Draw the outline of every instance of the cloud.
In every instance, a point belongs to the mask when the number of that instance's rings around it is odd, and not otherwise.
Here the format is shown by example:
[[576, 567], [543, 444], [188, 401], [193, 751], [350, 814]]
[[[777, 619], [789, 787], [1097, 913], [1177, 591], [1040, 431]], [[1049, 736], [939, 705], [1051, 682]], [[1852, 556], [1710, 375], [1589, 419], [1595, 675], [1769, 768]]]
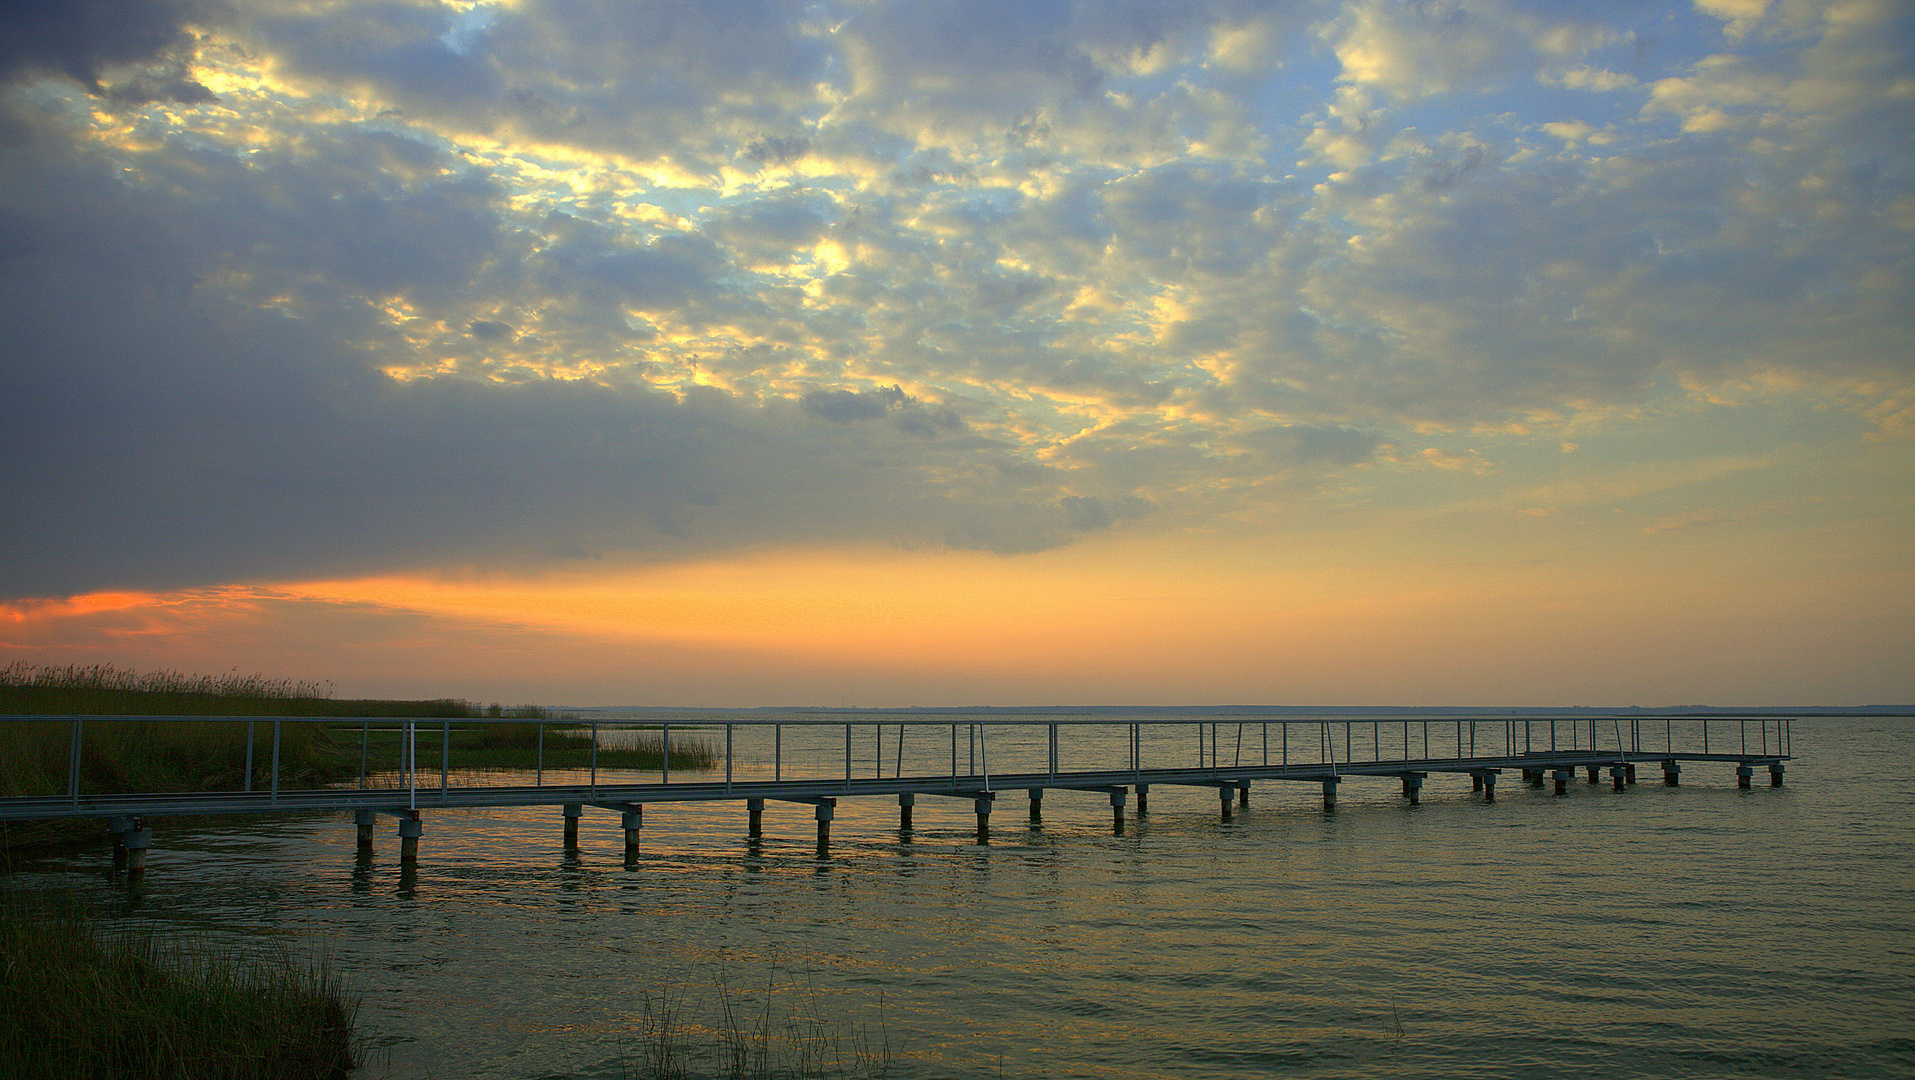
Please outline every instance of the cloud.
[[[98, 93], [108, 89], [103, 80], [114, 69], [167, 58], [190, 40], [189, 24], [220, 11], [222, 5], [194, 0], [20, 0], [0, 8], [0, 84], [26, 79], [41, 73], [58, 73]], [[206, 100], [189, 96], [206, 89], [183, 79], [167, 88], [150, 87], [154, 95], [137, 100]], [[141, 92], [130, 88], [122, 91], [132, 100]], [[181, 92], [190, 97], [173, 98]]]
[[[358, 0], [327, 6], [271, 1], [229, 8], [145, 3], [109, 27], [60, 8], [11, 9], [0, 161], [0, 416], [22, 530], [10, 530], [2, 591], [13, 596], [438, 567], [520, 572], [607, 555], [665, 559], [757, 546], [871, 542], [1023, 553], [1126, 529], [1191, 527], [1307, 505], [1379, 472], [1438, 481], [1515, 468], [1523, 448], [1620, 438], [1641, 415], [1745, 408], [1744, 386], [1903, 431], [1915, 378], [1909, 242], [1915, 222], [1908, 149], [1879, 134], [1908, 128], [1909, 17], [1893, 5], [1690, 7], [1591, 2], [861, 4], [536, 2], [468, 7]], [[1430, 445], [1435, 469], [1406, 469], [1393, 448]]]

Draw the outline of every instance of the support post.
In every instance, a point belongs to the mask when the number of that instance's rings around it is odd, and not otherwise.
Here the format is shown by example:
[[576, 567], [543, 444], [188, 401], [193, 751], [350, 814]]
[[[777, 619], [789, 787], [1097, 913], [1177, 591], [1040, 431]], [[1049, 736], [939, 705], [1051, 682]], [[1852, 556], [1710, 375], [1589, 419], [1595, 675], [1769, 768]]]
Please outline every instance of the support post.
[[356, 849], [359, 856], [368, 856], [372, 854], [374, 846], [374, 828], [376, 823], [377, 811], [362, 809], [354, 811], [356, 831]]
[[628, 804], [622, 813], [621, 818], [624, 840], [624, 858], [629, 861], [637, 859], [640, 855], [643, 820], [642, 804]]
[[402, 815], [399, 821], [399, 835], [401, 839], [401, 850], [400, 861], [402, 867], [417, 865], [419, 841], [422, 834], [422, 823], [417, 810], [409, 810]]
[[114, 840], [113, 859], [113, 869], [117, 872], [125, 871], [128, 864], [128, 850], [126, 842], [128, 835], [134, 831], [137, 826], [137, 819], [130, 815], [118, 815], [109, 819], [108, 826]]
[[1681, 768], [1680, 763], [1672, 759], [1661, 762], [1665, 786], [1673, 787], [1680, 786], [1680, 772]]
[[579, 803], [567, 803], [562, 806], [563, 820], [563, 845], [566, 850], [573, 850], [577, 848], [580, 819], [582, 815], [583, 806]]
[[1739, 763], [1737, 770], [1738, 788], [1744, 790], [1750, 789], [1753, 769], [1748, 762]]
[[898, 795], [899, 814], [900, 822], [899, 827], [901, 831], [910, 831], [913, 827], [913, 810], [915, 803], [915, 793], [906, 792]]
[[1337, 786], [1341, 778], [1337, 776], [1327, 776], [1322, 779], [1323, 806], [1326, 811], [1335, 810]]
[[[1136, 803], [1136, 813], [1140, 818], [1148, 814], [1148, 801], [1149, 785], [1144, 782], [1134, 785], [1137, 798]], [[1121, 807], [1121, 803], [1117, 804]]]
[[1633, 785], [1637, 783], [1636, 768], [1635, 762], [1628, 762], [1624, 764], [1626, 784]]
[[1586, 782], [1591, 785], [1599, 784], [1600, 765], [1591, 764], [1586, 767]]
[[1472, 793], [1483, 791], [1485, 784], [1484, 782], [1486, 774], [1480, 773], [1471, 773], [1472, 785]]
[[1545, 778], [1545, 770], [1537, 769], [1524, 769], [1524, 778], [1530, 788], [1539, 789], [1544, 786]]
[[1248, 804], [1250, 783], [1247, 779], [1238, 781], [1237, 788], [1238, 806], [1241, 808], [1247, 808]]
[[1041, 809], [1044, 792], [1044, 788], [1034, 787], [1028, 789], [1029, 801], [1029, 819], [1032, 824], [1041, 823], [1042, 817]]
[[1626, 768], [1622, 765], [1611, 765], [1610, 771], [1613, 789], [1617, 792], [1624, 792], [1626, 785]]
[[[1114, 832], [1121, 835], [1124, 829], [1126, 793], [1124, 788], [1116, 788], [1109, 793], [1109, 800], [1112, 811]], [[1139, 813], [1143, 813], [1144, 787], [1139, 785]]]
[[1220, 820], [1227, 822], [1231, 820], [1234, 797], [1234, 792], [1231, 785], [1218, 786], [1218, 792], [1220, 796]]
[[1784, 767], [1780, 761], [1769, 763], [1770, 783], [1770, 787], [1779, 787], [1783, 786]]
[[1406, 774], [1403, 779], [1405, 794], [1408, 798], [1410, 806], [1420, 806], [1420, 794], [1425, 778], [1420, 774]]
[[1559, 768], [1553, 771], [1554, 793], [1558, 796], [1563, 796], [1567, 794], [1567, 785], [1573, 777], [1574, 772], [1573, 768]]
[[828, 854], [831, 821], [835, 815], [835, 799], [823, 798], [816, 804], [814, 812], [817, 835], [817, 855], [822, 858]]
[[754, 797], [746, 799], [748, 815], [748, 837], [753, 840], [761, 839], [762, 835], [762, 820], [765, 803], [763, 798]]
[[974, 799], [974, 808], [977, 824], [977, 842], [981, 845], [989, 842], [989, 820], [994, 800], [986, 796], [979, 796]]
[[1495, 789], [1497, 774], [1493, 772], [1484, 772], [1480, 777], [1485, 802], [1493, 804], [1495, 800]]
[[143, 876], [146, 870], [147, 854], [151, 844], [152, 831], [141, 819], [134, 819], [134, 827], [125, 835], [125, 846], [127, 853], [127, 873], [130, 880], [137, 879]]

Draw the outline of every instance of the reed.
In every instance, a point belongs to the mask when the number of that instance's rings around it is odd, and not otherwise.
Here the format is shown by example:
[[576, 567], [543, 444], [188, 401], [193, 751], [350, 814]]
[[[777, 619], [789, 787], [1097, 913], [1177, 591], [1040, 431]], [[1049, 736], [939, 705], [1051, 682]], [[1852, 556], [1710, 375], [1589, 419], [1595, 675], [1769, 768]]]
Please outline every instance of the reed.
[[73, 911], [33, 911], [9, 900], [0, 913], [0, 994], [0, 1075], [21, 1080], [333, 1080], [346, 1077], [356, 1062], [353, 1029], [358, 1003], [323, 962], [304, 963], [284, 951], [261, 957], [244, 957], [230, 949], [191, 940], [161, 944], [149, 933], [126, 929], [109, 930]]
[[642, 992], [636, 1060], [626, 1062], [626, 1076], [648, 1080], [687, 1080], [691, 1077], [721, 1077], [727, 1080], [854, 1080], [887, 1076], [891, 1065], [889, 1035], [881, 1023], [875, 1038], [869, 1028], [823, 1016], [814, 987], [795, 980], [781, 986], [775, 964], [768, 972], [762, 1001], [755, 1006], [739, 997], [722, 974], [717, 983], [714, 1022], [702, 1025], [689, 1019], [686, 988], [677, 986]]
[[[544, 723], [450, 724], [450, 766], [458, 770], [485, 769], [531, 770], [539, 766], [553, 770], [586, 769], [594, 763], [591, 730], [575, 720], [560, 719]], [[663, 732], [620, 730], [616, 745], [600, 745], [595, 762], [600, 769], [661, 770], [666, 763]], [[670, 745], [669, 765], [672, 770], [708, 771], [722, 764], [722, 752], [709, 738], [675, 730]], [[402, 731], [388, 727], [363, 733], [369, 772], [389, 771], [399, 767]], [[422, 770], [435, 771], [447, 752], [445, 729], [429, 724], [417, 727], [418, 762]], [[334, 725], [333, 739], [348, 746], [355, 761], [362, 730], [354, 725]], [[613, 729], [604, 729], [602, 736], [610, 736]]]

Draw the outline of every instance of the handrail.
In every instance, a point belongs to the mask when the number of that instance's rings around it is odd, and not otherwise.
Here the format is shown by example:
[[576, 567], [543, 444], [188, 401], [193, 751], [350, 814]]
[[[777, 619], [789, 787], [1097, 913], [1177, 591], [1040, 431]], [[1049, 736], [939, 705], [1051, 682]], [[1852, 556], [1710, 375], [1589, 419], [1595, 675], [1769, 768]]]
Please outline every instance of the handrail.
[[[762, 781], [815, 780], [835, 771], [846, 792], [869, 777], [991, 792], [1005, 775], [1066, 783], [1072, 775], [1128, 775], [1133, 782], [1191, 767], [1184, 729], [1197, 729], [1196, 771], [1222, 781], [1247, 770], [1430, 771], [1507, 767], [1541, 754], [1605, 763], [1663, 760], [1783, 761], [1791, 758], [1793, 717], [1758, 715], [1664, 716], [1663, 740], [1644, 739], [1641, 717], [1627, 714], [1564, 717], [1507, 715], [1366, 716], [1146, 715], [883, 713], [706, 717], [677, 714], [583, 719], [441, 718], [441, 800], [468, 789], [512, 785], [511, 778], [530, 772], [534, 786], [581, 782], [594, 798], [602, 786], [644, 782], [673, 787], [706, 783], [696, 744], [703, 739], [724, 795]], [[419, 809], [418, 718], [369, 717], [0, 715], [0, 725], [55, 722], [65, 727], [69, 746], [64, 802], [76, 814], [87, 797], [141, 793], [91, 791], [83, 768], [89, 740], [110, 738], [116, 724], [229, 723], [246, 724], [246, 770], [234, 791], [254, 790], [253, 726], [270, 719], [274, 732], [266, 804], [277, 808], [284, 800], [285, 738], [290, 725], [323, 724], [360, 735], [360, 773], [350, 783], [361, 789], [403, 788], [406, 809]], [[502, 724], [537, 724], [537, 749], [520, 772], [460, 771], [452, 729]], [[654, 769], [602, 768], [599, 751], [614, 731], [658, 729], [660, 758]], [[545, 747], [547, 727], [588, 734], [585, 768], [555, 769]], [[1291, 745], [1290, 728], [1300, 723], [1319, 729], [1316, 757]], [[949, 758], [941, 762], [937, 740], [909, 739], [911, 728], [948, 728]], [[1237, 724], [1232, 766], [1222, 765], [1219, 724], [1226, 719]], [[1358, 756], [1354, 733], [1357, 719], [1371, 727], [1367, 761]], [[959, 719], [967, 726], [971, 753], [961, 759], [956, 745]], [[1535, 724], [1550, 725], [1549, 750], [1537, 747]], [[1432, 738], [1432, 725], [1450, 729], [1451, 748]], [[1504, 738], [1484, 737], [1481, 724], [1501, 724]], [[1260, 725], [1262, 735], [1246, 744], [1245, 725]], [[895, 743], [885, 746], [884, 727], [897, 725]], [[1726, 745], [1720, 735], [1725, 722], [1737, 725]], [[1344, 747], [1335, 745], [1336, 722], [1344, 724]], [[842, 756], [841, 766], [826, 763], [829, 753]], [[1599, 738], [1605, 720], [1614, 741]], [[855, 737], [864, 728], [874, 729], [870, 740]], [[673, 728], [682, 736], [674, 754]], [[841, 730], [842, 743], [824, 731]]]

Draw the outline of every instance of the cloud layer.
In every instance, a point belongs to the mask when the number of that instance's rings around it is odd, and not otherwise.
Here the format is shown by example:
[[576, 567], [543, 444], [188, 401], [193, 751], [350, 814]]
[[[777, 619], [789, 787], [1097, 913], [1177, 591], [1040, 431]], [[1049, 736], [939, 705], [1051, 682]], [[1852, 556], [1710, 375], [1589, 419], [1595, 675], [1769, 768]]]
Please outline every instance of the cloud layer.
[[1025, 553], [1112, 531], [1276, 524], [1368, 500], [1514, 499], [1445, 486], [1689, 416], [1693, 440], [1640, 451], [1658, 461], [1711, 460], [1751, 408], [1813, 412], [1804, 444], [1902, 455], [1915, 428], [1914, 186], [1915, 14], [1892, 0], [1751, 3], [1329, 2], [716, 3], [145, 3], [107, 20], [90, 5], [14, 6], [0, 27], [0, 441], [11, 524], [0, 547], [0, 595], [17, 598], [426, 570], [530, 571], [597, 558], [668, 560], [750, 548], [878, 543]]

